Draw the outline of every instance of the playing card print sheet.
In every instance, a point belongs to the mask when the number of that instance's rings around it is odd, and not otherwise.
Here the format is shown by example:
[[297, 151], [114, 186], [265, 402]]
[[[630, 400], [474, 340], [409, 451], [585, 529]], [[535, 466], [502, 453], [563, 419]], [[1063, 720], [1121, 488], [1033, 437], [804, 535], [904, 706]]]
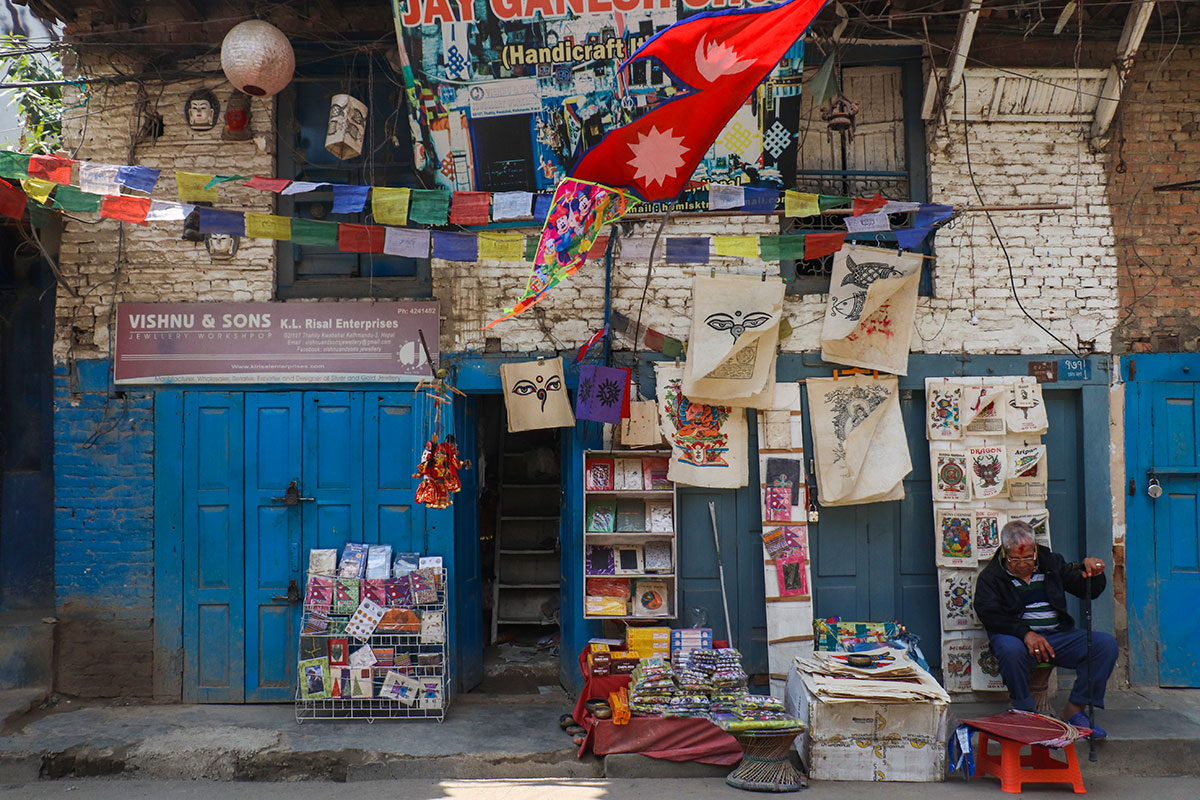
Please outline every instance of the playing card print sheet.
[[994, 656], [973, 608], [974, 585], [978, 574], [1000, 549], [1003, 525], [1014, 519], [1029, 522], [1038, 544], [1050, 546], [1050, 521], [1046, 501], [1049, 475], [1047, 449], [1040, 437], [1047, 431], [1045, 406], [1040, 384], [1028, 376], [954, 377], [926, 379], [925, 418], [929, 446], [934, 516], [935, 562], [938, 569], [938, 599], [941, 618], [943, 671], [947, 692], [1004, 691]]

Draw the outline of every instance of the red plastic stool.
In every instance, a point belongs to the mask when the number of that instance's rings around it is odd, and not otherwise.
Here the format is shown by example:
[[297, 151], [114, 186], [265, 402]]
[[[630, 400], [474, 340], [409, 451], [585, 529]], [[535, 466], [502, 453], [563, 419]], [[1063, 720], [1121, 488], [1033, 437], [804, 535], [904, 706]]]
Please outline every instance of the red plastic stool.
[[[994, 776], [1000, 780], [1002, 791], [1009, 793], [1020, 793], [1024, 783], [1070, 783], [1075, 793], [1086, 793], [1081, 775], [1074, 744], [1064, 748], [1066, 759], [1065, 763], [1051, 757], [1049, 748], [1041, 745], [1028, 745], [1032, 751], [1027, 755], [1021, 755], [1022, 743], [998, 737], [989, 737], [987, 733], [980, 731], [976, 754], [976, 773]], [[992, 739], [1001, 745], [1000, 757], [989, 754], [988, 744]]]

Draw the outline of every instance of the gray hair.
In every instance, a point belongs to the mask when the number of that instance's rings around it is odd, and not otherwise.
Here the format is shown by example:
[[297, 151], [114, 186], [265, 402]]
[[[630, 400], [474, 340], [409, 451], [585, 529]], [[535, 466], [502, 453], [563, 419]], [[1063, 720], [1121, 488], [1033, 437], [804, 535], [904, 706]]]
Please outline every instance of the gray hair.
[[1030, 524], [1022, 520], [1011, 520], [1003, 526], [1000, 535], [1002, 548], [1007, 552], [1023, 544], [1035, 542], [1034, 532]]

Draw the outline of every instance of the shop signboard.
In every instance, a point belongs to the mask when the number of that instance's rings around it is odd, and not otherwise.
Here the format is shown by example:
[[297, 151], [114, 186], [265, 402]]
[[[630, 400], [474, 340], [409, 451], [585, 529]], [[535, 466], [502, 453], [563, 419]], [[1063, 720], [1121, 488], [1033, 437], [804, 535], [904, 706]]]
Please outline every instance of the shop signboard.
[[439, 310], [437, 302], [261, 303], [230, 303], [122, 303], [117, 306], [118, 319], [114, 351], [114, 382], [118, 384], [237, 383], [415, 382], [431, 374], [421, 342], [422, 333], [435, 363], [438, 356]]
[[[678, 20], [704, 11], [724, 11], [744, 7], [738, 0], [396, 0], [397, 22], [416, 85], [410, 97], [416, 164], [425, 184], [453, 190], [550, 192], [582, 154], [610, 130], [627, 123], [677, 92], [669, 76], [654, 63], [641, 61], [622, 73], [617, 67], [655, 33]], [[799, 110], [782, 113], [780, 99], [799, 95], [804, 46], [797, 42], [763, 86], [737, 111], [702, 161], [676, 210], [706, 210], [708, 182], [782, 188], [781, 163], [795, 160]]]

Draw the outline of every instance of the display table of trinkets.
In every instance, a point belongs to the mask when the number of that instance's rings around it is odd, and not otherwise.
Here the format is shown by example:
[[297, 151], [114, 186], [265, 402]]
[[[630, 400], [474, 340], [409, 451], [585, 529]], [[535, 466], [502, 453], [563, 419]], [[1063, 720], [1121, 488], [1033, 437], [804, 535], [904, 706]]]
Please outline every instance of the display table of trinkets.
[[392, 554], [392, 547], [348, 543], [339, 563], [336, 550], [311, 550], [300, 637], [296, 705], [296, 719], [349, 719], [418, 718], [443, 720], [448, 702], [447, 684], [446, 607], [447, 580], [441, 557], [423, 557], [415, 553]]

